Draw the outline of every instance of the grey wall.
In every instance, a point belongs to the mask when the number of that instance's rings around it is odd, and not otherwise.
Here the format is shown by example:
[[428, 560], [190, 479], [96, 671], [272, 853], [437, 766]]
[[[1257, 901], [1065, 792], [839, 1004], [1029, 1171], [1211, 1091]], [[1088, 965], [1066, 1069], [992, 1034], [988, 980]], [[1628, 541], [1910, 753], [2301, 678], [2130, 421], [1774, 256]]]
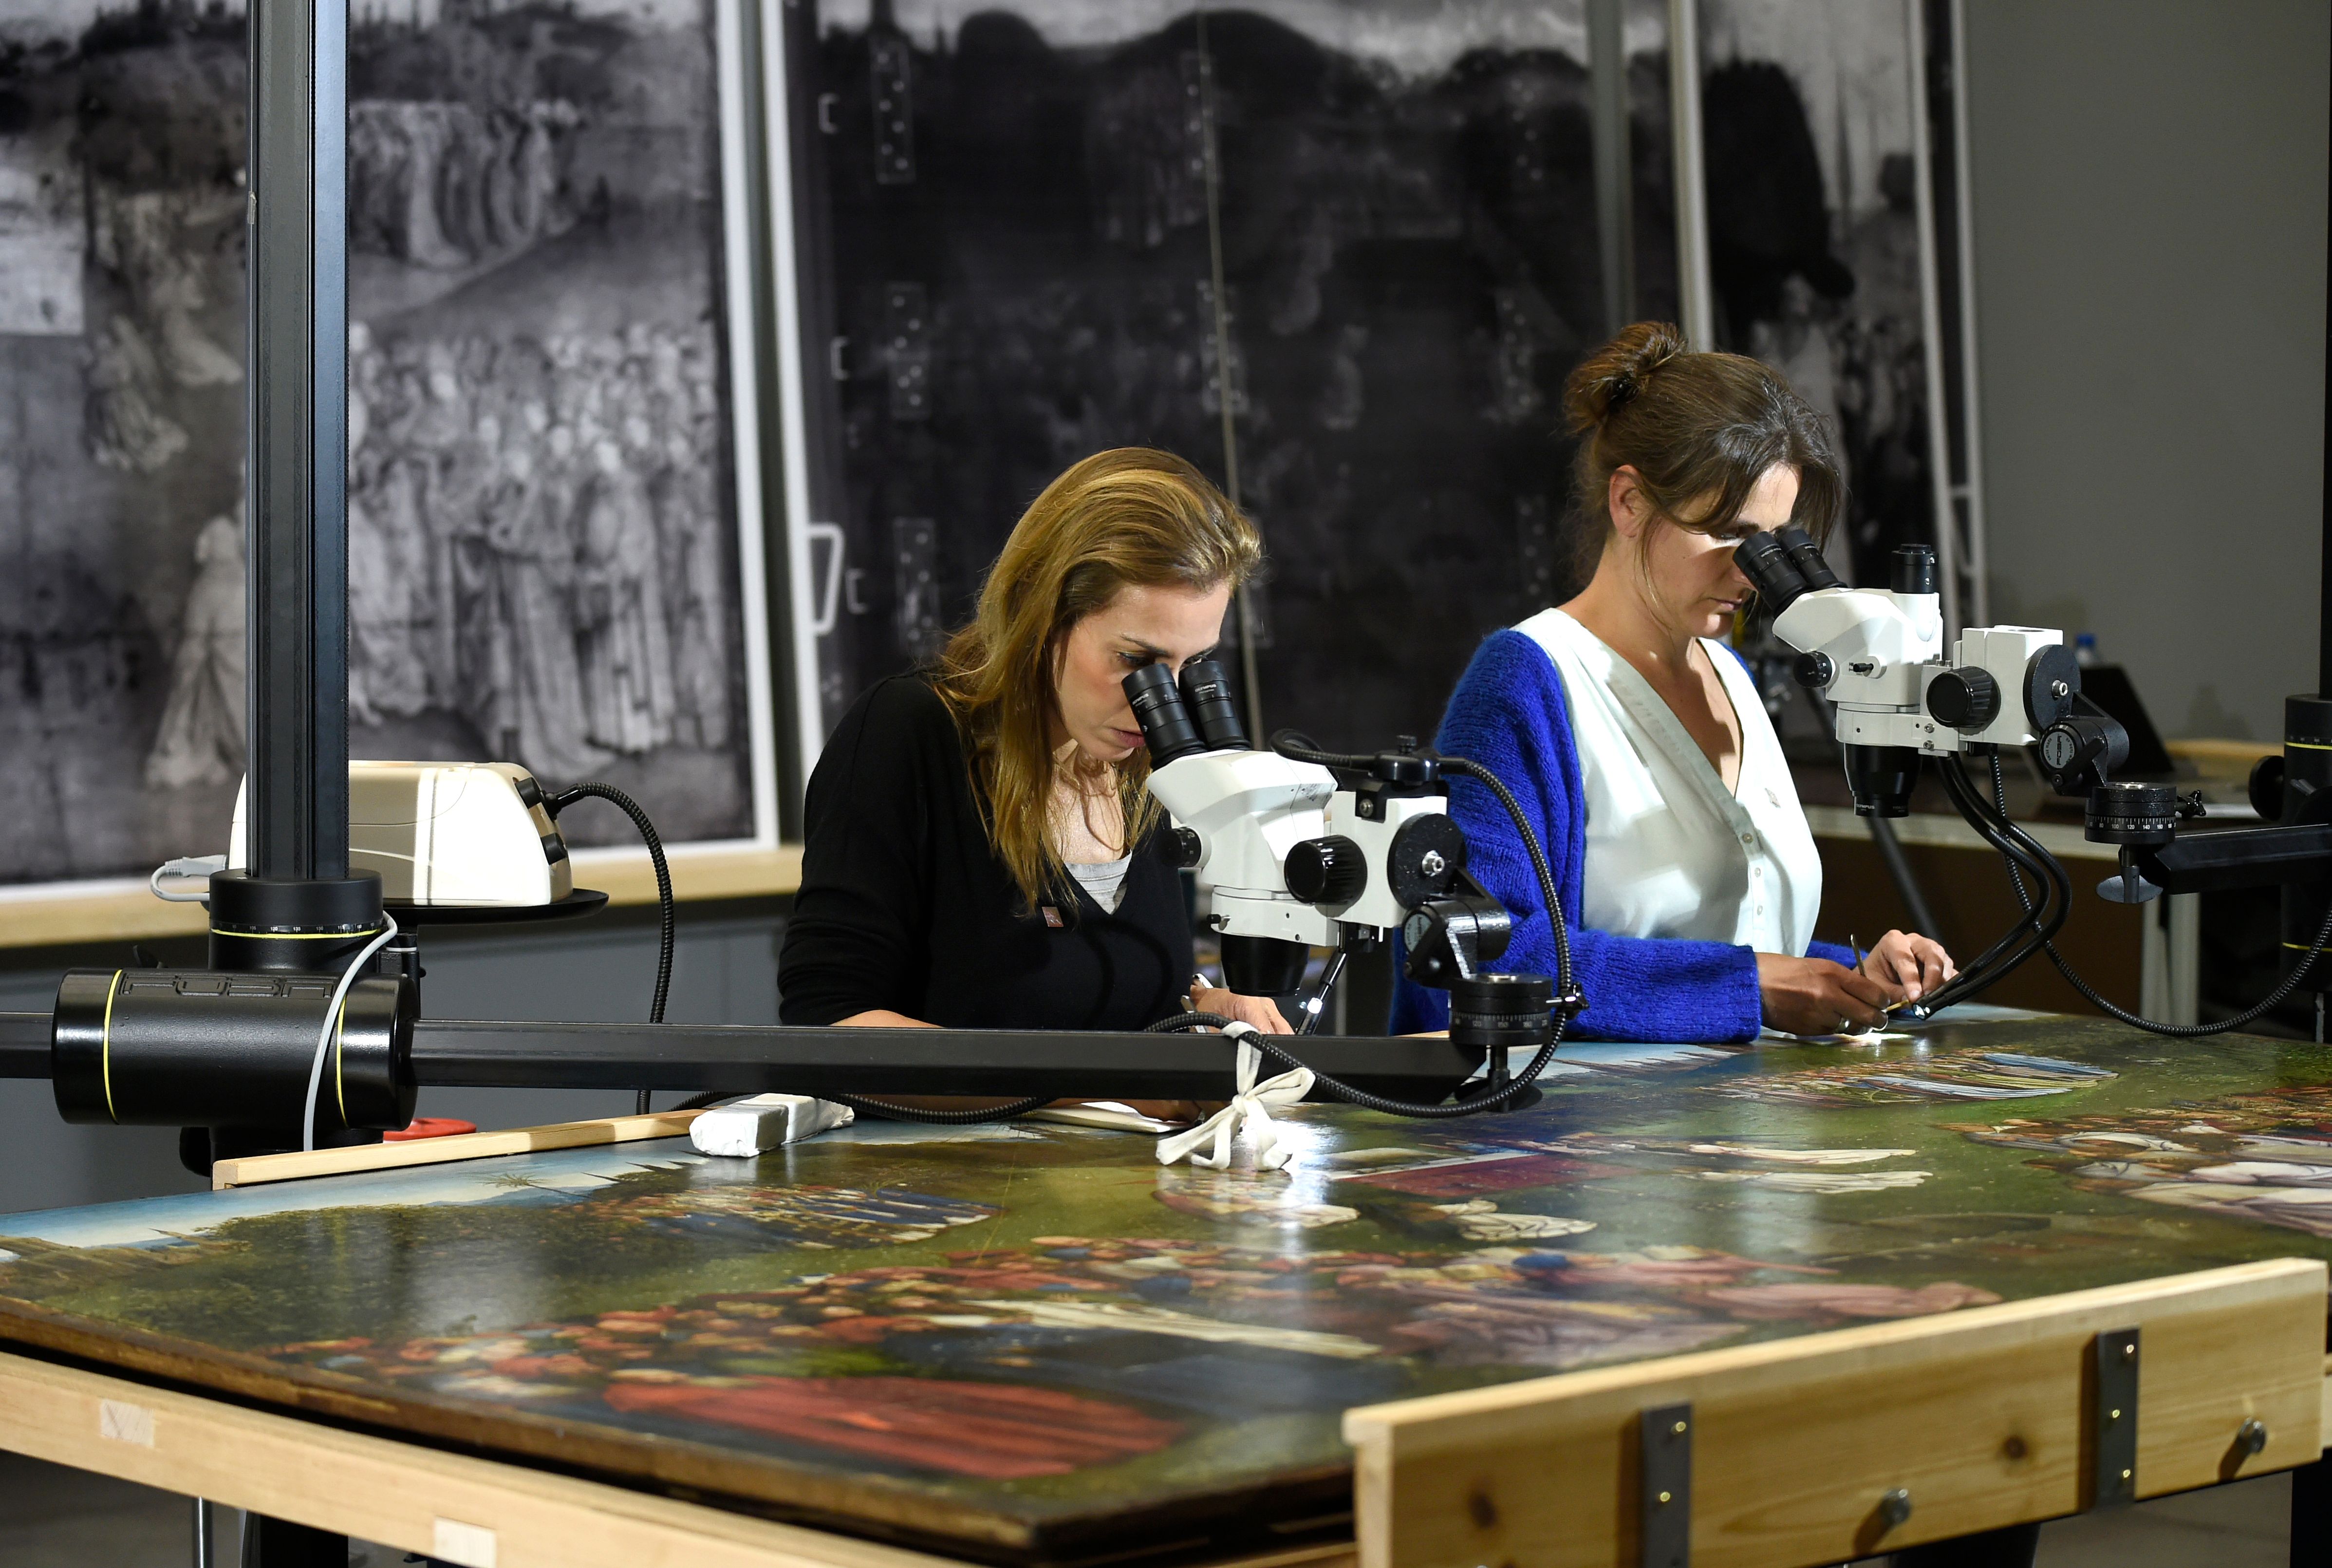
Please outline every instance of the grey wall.
[[1994, 620], [2095, 631], [2105, 657], [2126, 664], [2165, 734], [2280, 737], [2282, 696], [2314, 688], [2322, 515], [2327, 116], [2332, 9], [2315, 0], [1967, 0], [1967, 60], [1980, 379]]
[[[626, 912], [566, 927], [516, 928], [500, 935], [423, 937], [424, 1014], [439, 1018], [611, 1021], [645, 1018], [654, 983], [657, 940], [653, 920]], [[67, 1126], [57, 1119], [46, 1082], [0, 1081], [0, 1212], [67, 1206], [196, 1189], [205, 1184], [178, 1166], [175, 1129]], [[777, 950], [784, 922], [776, 910], [731, 911], [712, 914], [683, 912], [667, 1014], [674, 1022], [777, 1022]], [[423, 1090], [418, 1113], [471, 1120], [486, 1128], [519, 1126], [626, 1113], [634, 1107], [630, 1095], [580, 1090]], [[67, 963], [119, 963], [119, 954], [10, 955], [0, 975], [0, 1011], [46, 1011], [53, 999], [58, 970]], [[199, 962], [199, 943], [163, 955], [171, 962]]]

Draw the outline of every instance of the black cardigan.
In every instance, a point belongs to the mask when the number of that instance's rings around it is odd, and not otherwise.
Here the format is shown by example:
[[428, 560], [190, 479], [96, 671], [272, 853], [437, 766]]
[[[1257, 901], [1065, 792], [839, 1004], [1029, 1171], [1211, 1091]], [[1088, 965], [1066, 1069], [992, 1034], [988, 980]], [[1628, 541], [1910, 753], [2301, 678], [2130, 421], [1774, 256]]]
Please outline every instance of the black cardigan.
[[1178, 874], [1147, 844], [1135, 846], [1117, 913], [1105, 913], [1081, 887], [1029, 908], [989, 841], [979, 808], [965, 747], [951, 712], [923, 678], [902, 675], [877, 684], [855, 703], [834, 731], [808, 781], [802, 881], [779, 953], [780, 1019], [789, 1025], [827, 1025], [865, 1010], [885, 1009], [943, 1027], [1044, 1029], [1134, 1029], [1179, 1011], [1193, 970], [1192, 935]]

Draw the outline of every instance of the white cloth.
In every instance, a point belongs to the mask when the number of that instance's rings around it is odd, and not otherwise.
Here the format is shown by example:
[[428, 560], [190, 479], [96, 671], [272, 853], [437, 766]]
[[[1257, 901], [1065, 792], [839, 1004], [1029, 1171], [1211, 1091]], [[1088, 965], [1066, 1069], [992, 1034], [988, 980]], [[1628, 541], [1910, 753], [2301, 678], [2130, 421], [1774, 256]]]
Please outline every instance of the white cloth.
[[1069, 863], [1067, 869], [1083, 888], [1105, 913], [1114, 913], [1122, 902], [1124, 884], [1131, 861], [1131, 854], [1111, 862], [1090, 864]]
[[1516, 627], [1546, 651], [1563, 682], [1582, 773], [1587, 840], [1582, 881], [1583, 925], [1621, 936], [1713, 941], [1800, 957], [1808, 951], [1821, 896], [1821, 864], [1777, 738], [1753, 681], [1728, 647], [1706, 638], [1702, 645], [1735, 710], [1743, 739], [1739, 777], [1732, 791], [1669, 706], [1635, 668], [1569, 615], [1549, 608]]
[[767, 1094], [731, 1102], [703, 1112], [689, 1124], [692, 1145], [702, 1154], [727, 1157], [750, 1157], [855, 1121], [855, 1113], [849, 1106], [809, 1096], [786, 1094]]
[[[1224, 1033], [1238, 1038], [1237, 1093], [1228, 1105], [1197, 1126], [1160, 1140], [1155, 1152], [1160, 1163], [1171, 1165], [1186, 1156], [1194, 1166], [1213, 1170], [1229, 1166], [1233, 1139], [1243, 1124], [1247, 1132], [1257, 1167], [1278, 1171], [1292, 1160], [1295, 1149], [1282, 1142], [1268, 1110], [1288, 1108], [1301, 1102], [1314, 1085], [1314, 1073], [1302, 1066], [1257, 1084], [1262, 1055], [1245, 1037], [1257, 1034], [1251, 1026], [1235, 1022]], [[1198, 1150], [1211, 1140], [1212, 1154], [1200, 1154]]]

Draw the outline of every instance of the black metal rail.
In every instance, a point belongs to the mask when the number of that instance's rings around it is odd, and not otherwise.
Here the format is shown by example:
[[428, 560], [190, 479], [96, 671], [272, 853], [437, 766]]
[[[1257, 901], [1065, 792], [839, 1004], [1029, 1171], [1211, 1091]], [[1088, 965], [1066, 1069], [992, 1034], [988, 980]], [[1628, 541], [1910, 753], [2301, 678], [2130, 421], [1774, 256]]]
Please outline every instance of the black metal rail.
[[[779, 1026], [603, 1024], [425, 1020], [417, 1024], [408, 1057], [412, 1080], [420, 1086], [588, 1088], [874, 1095], [1057, 1095], [1077, 1097], [1220, 1099], [1229, 1095], [1236, 1066], [1235, 1043], [1219, 1035], [796, 1028]], [[1437, 1100], [1457, 1087], [1481, 1064], [1482, 1051], [1437, 1037], [1310, 1037], [1301, 1046], [1303, 1059], [1372, 1093], [1395, 1098]], [[0, 1014], [0, 1077], [49, 1077], [49, 1014]]]

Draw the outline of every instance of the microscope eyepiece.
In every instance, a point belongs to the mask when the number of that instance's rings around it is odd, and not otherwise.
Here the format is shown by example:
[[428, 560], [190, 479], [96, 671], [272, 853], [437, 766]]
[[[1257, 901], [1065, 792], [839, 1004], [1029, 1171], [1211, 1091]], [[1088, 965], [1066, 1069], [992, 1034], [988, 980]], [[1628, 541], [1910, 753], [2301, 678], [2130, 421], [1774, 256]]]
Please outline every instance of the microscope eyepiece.
[[1932, 594], [1936, 592], [1936, 563], [1934, 550], [1926, 545], [1906, 544], [1894, 550], [1890, 562], [1890, 589], [1897, 594]]
[[1795, 523], [1787, 523], [1773, 531], [1773, 537], [1811, 590], [1818, 591], [1844, 586], [1806, 531]]
[[1772, 614], [1778, 617], [1811, 588], [1774, 532], [1760, 531], [1744, 539], [1735, 550], [1735, 561]]
[[1190, 719], [1171, 668], [1161, 664], [1150, 664], [1128, 674], [1121, 683], [1142, 730], [1155, 768], [1163, 768], [1177, 760], [1208, 750], [1207, 743]]
[[1232, 680], [1219, 661], [1209, 659], [1195, 661], [1184, 668], [1179, 682], [1183, 705], [1209, 750], [1247, 750], [1251, 746], [1234, 703]]

